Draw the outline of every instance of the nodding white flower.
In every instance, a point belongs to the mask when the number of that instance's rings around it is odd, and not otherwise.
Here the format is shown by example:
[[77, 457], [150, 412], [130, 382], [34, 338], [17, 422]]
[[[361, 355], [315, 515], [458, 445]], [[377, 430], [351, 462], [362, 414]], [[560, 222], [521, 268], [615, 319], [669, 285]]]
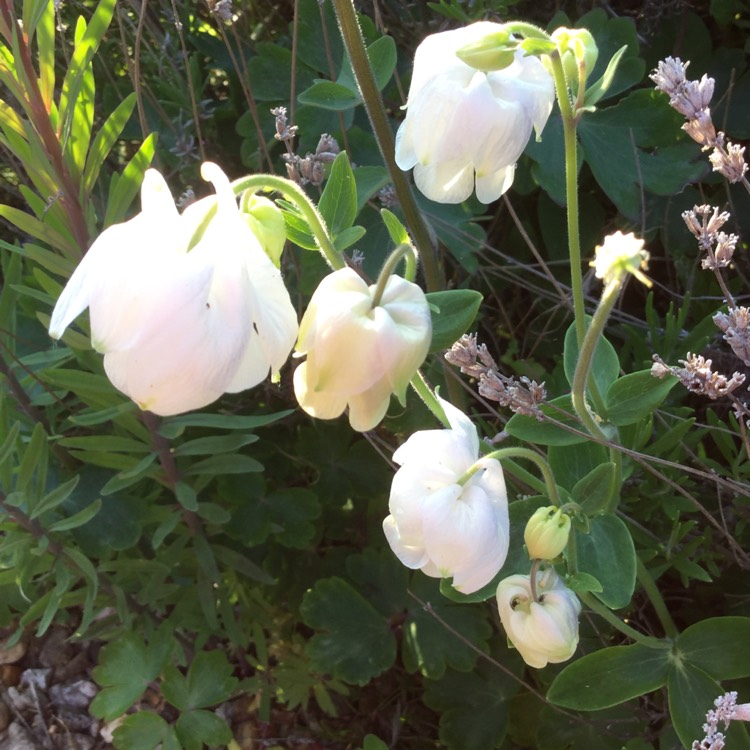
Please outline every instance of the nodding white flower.
[[479, 457], [479, 441], [476, 429], [467, 416], [447, 402], [440, 400], [451, 428], [416, 432], [394, 453], [393, 460], [401, 466], [393, 479], [389, 503], [390, 514], [383, 523], [385, 535], [393, 551], [404, 565], [433, 577], [452, 577], [454, 589], [469, 594], [488, 584], [500, 570], [507, 556], [509, 541], [509, 524], [507, 494], [502, 467], [496, 459]]
[[566, 587], [553, 568], [548, 568], [536, 580], [536, 600], [532, 593], [530, 579], [528, 575], [514, 575], [502, 580], [497, 587], [497, 603], [502, 624], [509, 639], [529, 666], [541, 668], [550, 663], [559, 663], [569, 660], [576, 649], [579, 640], [578, 621], [581, 605], [574, 593]]
[[550, 114], [555, 96], [553, 78], [538, 58], [525, 56], [520, 50], [516, 52], [510, 65], [499, 70], [484, 72], [468, 65], [456, 56], [457, 51], [485, 37], [502, 33], [503, 25], [489, 22], [479, 22], [465, 27], [428, 36], [417, 47], [407, 105], [407, 114], [396, 135], [396, 162], [402, 170], [414, 169], [414, 180], [419, 190], [431, 200], [443, 203], [460, 203], [470, 196], [475, 186], [478, 200], [484, 203], [492, 202], [509, 189], [513, 181], [515, 166], [529, 139], [533, 128], [540, 134]]
[[375, 285], [369, 286], [352, 268], [344, 268], [326, 276], [315, 291], [301, 322], [296, 351], [296, 356], [307, 355], [307, 360], [296, 368], [294, 375], [294, 390], [300, 406], [310, 415], [324, 420], [339, 417], [348, 405], [350, 423], [353, 429], [363, 432], [374, 428], [384, 418], [393, 392], [404, 403], [409, 383], [428, 353], [432, 333], [430, 310], [424, 294], [418, 286], [396, 275], [390, 275], [378, 304], [374, 304]]
[[[180, 215], [162, 175], [152, 168], [146, 172], [141, 191], [142, 211], [129, 221], [106, 228], [89, 249], [57, 301], [50, 324], [50, 335], [56, 339], [87, 306], [90, 310], [92, 343], [97, 351], [104, 353], [104, 366], [110, 381], [143, 409], [166, 416], [201, 408], [228, 392], [237, 392], [254, 386], [281, 367], [293, 346], [298, 328], [296, 314], [280, 274], [241, 215], [228, 179], [217, 165], [204, 162], [201, 174], [215, 186], [216, 194], [192, 204]], [[191, 249], [190, 245], [211, 208], [216, 210]]]

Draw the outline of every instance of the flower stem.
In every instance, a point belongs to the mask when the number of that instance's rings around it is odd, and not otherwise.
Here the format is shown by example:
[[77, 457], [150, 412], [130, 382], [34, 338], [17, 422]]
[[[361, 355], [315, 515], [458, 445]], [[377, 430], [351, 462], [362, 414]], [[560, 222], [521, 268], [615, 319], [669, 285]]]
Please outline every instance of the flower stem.
[[640, 558], [636, 556], [637, 564], [637, 578], [644, 591], [648, 597], [663, 627], [665, 634], [668, 638], [674, 638], [678, 635], [679, 631], [673, 620], [664, 600], [652, 576]]
[[557, 97], [562, 119], [564, 138], [566, 181], [566, 203], [571, 282], [577, 340], [580, 348], [584, 337], [586, 328], [581, 261], [579, 222], [577, 143], [577, 118], [573, 109], [560, 53], [556, 51], [549, 55]]
[[650, 648], [663, 649], [670, 648], [671, 644], [668, 641], [643, 634], [626, 624], [610, 610], [596, 599], [592, 594], [577, 592], [577, 595], [586, 606], [597, 614], [626, 636], [639, 643]]
[[540, 455], [531, 449], [515, 446], [499, 449], [488, 454], [483, 458], [494, 458], [500, 460], [513, 457], [526, 459], [535, 463], [543, 477], [549, 498], [553, 505], [560, 508], [561, 502], [552, 471], [547, 461]]
[[[336, 249], [328, 233], [325, 223], [316, 206], [301, 188], [291, 180], [270, 174], [248, 175], [233, 182], [232, 187], [237, 196], [246, 190], [256, 191], [276, 191], [295, 204], [302, 214], [315, 238], [321, 253], [329, 265], [336, 271], [346, 267], [346, 262], [341, 252]], [[205, 218], [203, 224], [207, 224], [213, 216], [213, 212], [209, 212]]]
[[382, 156], [387, 168], [407, 224], [412, 233], [423, 264], [427, 291], [439, 291], [444, 285], [433, 242], [405, 175], [395, 162], [395, 144], [393, 134], [370, 63], [352, 0], [333, 0], [343, 40], [346, 47], [355, 77]]
[[375, 291], [373, 295], [372, 308], [377, 307], [380, 303], [388, 281], [395, 271], [396, 266], [403, 259], [406, 265], [404, 277], [409, 281], [413, 281], [416, 270], [416, 252], [410, 244], [406, 243], [402, 243], [388, 256], [379, 274]]
[[[592, 436], [606, 443], [609, 439], [586, 402], [586, 389], [587, 383], [591, 386], [596, 382], [590, 375], [596, 348], [603, 334], [604, 328], [622, 286], [622, 278], [615, 278], [606, 285], [599, 304], [580, 347], [578, 359], [573, 379], [571, 396], [574, 409], [578, 417]], [[622, 459], [621, 452], [611, 447], [609, 453], [616, 470], [615, 485], [618, 489], [621, 481]], [[607, 512], [614, 512], [618, 495], [616, 490], [611, 499]]]
[[441, 405], [436, 396], [426, 381], [421, 371], [418, 371], [415, 376], [411, 379], [410, 383], [412, 387], [435, 417], [440, 421], [444, 428], [450, 429], [451, 425]]

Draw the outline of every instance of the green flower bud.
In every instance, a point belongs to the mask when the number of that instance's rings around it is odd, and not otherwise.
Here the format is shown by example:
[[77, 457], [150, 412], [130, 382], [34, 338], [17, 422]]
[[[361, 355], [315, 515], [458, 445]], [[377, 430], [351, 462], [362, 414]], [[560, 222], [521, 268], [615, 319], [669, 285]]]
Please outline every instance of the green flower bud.
[[455, 54], [465, 63], [471, 67], [484, 72], [489, 72], [503, 69], [511, 65], [514, 61], [517, 44], [506, 30], [498, 30], [489, 33], [476, 40], [470, 42], [457, 50]]
[[566, 546], [569, 536], [571, 525], [570, 517], [559, 508], [554, 506], [538, 508], [530, 518], [525, 528], [524, 539], [530, 559], [536, 559], [551, 560], [558, 556]]
[[242, 196], [240, 203], [240, 211], [243, 218], [259, 241], [263, 250], [278, 269], [280, 265], [280, 259], [286, 239], [286, 228], [282, 212], [271, 200], [262, 196], [246, 191]]
[[570, 29], [562, 27], [553, 31], [552, 38], [557, 44], [562, 53], [562, 57], [567, 79], [572, 82], [579, 80], [579, 65], [583, 64], [584, 74], [584, 79], [590, 74], [594, 67], [598, 58], [598, 48], [592, 34], [586, 29]]

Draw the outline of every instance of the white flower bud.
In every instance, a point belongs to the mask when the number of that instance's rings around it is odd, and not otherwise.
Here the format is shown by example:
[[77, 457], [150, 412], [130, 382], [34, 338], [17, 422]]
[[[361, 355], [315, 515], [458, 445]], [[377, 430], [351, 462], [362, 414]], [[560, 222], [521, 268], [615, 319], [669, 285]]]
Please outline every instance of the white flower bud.
[[296, 368], [294, 375], [294, 389], [299, 404], [310, 415], [324, 420], [339, 417], [348, 405], [350, 425], [359, 432], [372, 429], [384, 418], [393, 392], [403, 404], [409, 382], [426, 357], [431, 341], [431, 319], [429, 307], [424, 294], [418, 286], [396, 275], [389, 277], [379, 304], [373, 306], [376, 285], [369, 286], [351, 267], [327, 275], [315, 292], [301, 321], [296, 356], [307, 355], [307, 360]]
[[575, 651], [579, 640], [578, 621], [581, 605], [574, 593], [567, 588], [551, 567], [538, 577], [536, 587], [536, 601], [533, 597], [529, 577], [524, 575], [513, 575], [501, 581], [497, 589], [497, 601], [501, 621], [509, 639], [530, 667], [541, 668], [548, 664], [567, 661]]

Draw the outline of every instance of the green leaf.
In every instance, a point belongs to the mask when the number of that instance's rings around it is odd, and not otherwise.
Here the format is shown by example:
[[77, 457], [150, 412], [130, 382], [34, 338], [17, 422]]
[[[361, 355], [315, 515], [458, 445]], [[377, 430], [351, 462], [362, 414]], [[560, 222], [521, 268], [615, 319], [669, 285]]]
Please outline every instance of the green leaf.
[[350, 228], [353, 224], [357, 214], [357, 192], [355, 179], [346, 152], [342, 150], [332, 164], [330, 174], [318, 204], [318, 208], [334, 238], [344, 230]]
[[305, 595], [299, 611], [306, 626], [325, 632], [315, 634], [307, 643], [306, 650], [315, 668], [322, 672], [329, 672], [337, 678], [353, 684], [363, 685], [392, 666], [396, 655], [396, 643], [388, 621], [381, 615], [353, 588], [341, 578], [334, 577], [320, 580]]
[[629, 604], [635, 587], [636, 571], [636, 554], [631, 536], [626, 526], [617, 516], [605, 515], [590, 518], [590, 531], [588, 535], [577, 532], [576, 540], [578, 548], [578, 567], [580, 571], [590, 574], [602, 584], [603, 590], [596, 595], [604, 604], [613, 609], [619, 609]]
[[664, 400], [670, 391], [677, 383], [679, 379], [670, 375], [660, 379], [652, 376], [650, 368], [626, 375], [615, 381], [608, 390], [606, 396], [608, 419], [617, 426], [623, 426], [636, 423], [653, 412]]
[[353, 168], [357, 189], [357, 213], [362, 210], [367, 201], [371, 199], [377, 192], [390, 183], [390, 177], [386, 168], [377, 166], [363, 166]]
[[640, 644], [605, 648], [586, 655], [565, 667], [554, 680], [547, 693], [547, 700], [554, 704], [576, 710], [592, 711], [611, 707], [658, 689], [666, 683], [669, 666], [669, 649], [666, 641], [663, 648], [650, 648]]
[[201, 750], [206, 745], [211, 748], [225, 746], [232, 741], [232, 731], [225, 721], [218, 715], [204, 710], [192, 710], [180, 715], [176, 724], [177, 734], [185, 750]]
[[158, 676], [168, 655], [163, 648], [151, 648], [147, 649], [142, 639], [134, 633], [128, 632], [104, 647], [100, 653], [98, 665], [92, 671], [93, 678], [103, 688], [92, 701], [90, 710], [93, 715], [106, 721], [110, 721], [124, 713], [138, 700], [150, 682]]
[[[486, 750], [499, 747], [506, 733], [508, 721], [508, 701], [518, 689], [515, 673], [520, 673], [520, 668], [514, 665], [510, 674], [501, 671], [484, 660], [480, 660], [473, 671], [466, 673], [450, 671], [440, 680], [426, 682], [423, 699], [427, 706], [441, 713], [439, 734], [441, 742], [452, 750]], [[501, 656], [505, 666], [514, 657]]]
[[51, 524], [47, 529], [51, 532], [55, 532], [66, 531], [78, 528], [86, 524], [98, 514], [102, 506], [101, 498], [97, 498], [94, 502], [74, 515]]
[[[693, 742], [704, 738], [703, 725], [706, 721], [706, 713], [714, 707], [714, 700], [726, 691], [720, 684], [702, 670], [690, 664], [683, 664], [670, 670], [667, 683], [670, 715], [674, 728], [684, 747], [690, 748]], [[732, 722], [726, 734], [726, 747], [735, 750], [748, 750], [750, 743], [744, 724], [740, 722]]]
[[219, 704], [229, 699], [237, 687], [238, 681], [232, 674], [233, 668], [223, 651], [198, 651], [191, 664], [186, 677], [173, 667], [167, 668], [162, 686], [164, 698], [182, 711], [189, 711], [193, 709], [208, 708]]
[[586, 87], [584, 102], [584, 107], [590, 107], [594, 105], [601, 99], [611, 86], [617, 71], [618, 64], [628, 48], [626, 44], [618, 50], [611, 58], [603, 75], [596, 82], [591, 85]]
[[682, 660], [701, 669], [716, 680], [722, 681], [750, 676], [750, 618], [730, 616], [705, 619], [689, 627], [678, 637], [676, 646]]
[[395, 214], [385, 208], [380, 210], [380, 214], [391, 238], [396, 245], [409, 244], [410, 240], [407, 230]]
[[32, 520], [37, 518], [45, 512], [53, 509], [64, 502], [73, 492], [79, 481], [79, 477], [75, 476], [63, 484], [58, 486], [51, 492], [47, 494], [44, 498], [34, 505], [33, 510], [28, 514]]
[[[403, 627], [403, 661], [407, 671], [413, 672], [418, 670], [428, 679], [440, 679], [445, 673], [447, 667], [463, 672], [471, 670], [477, 662], [477, 651], [485, 651], [493, 629], [481, 608], [469, 607], [447, 601], [441, 597], [437, 580], [416, 573], [413, 578], [410, 589], [429, 607], [424, 609], [417, 601], [410, 601], [410, 610]], [[455, 634], [460, 633], [461, 639]]]
[[371, 734], [367, 734], [364, 739], [363, 746], [360, 750], [389, 750], [388, 745], [376, 736]]
[[554, 399], [540, 407], [543, 414], [550, 418], [540, 421], [535, 418], [515, 413], [506, 424], [506, 432], [521, 441], [535, 443], [541, 445], [559, 446], [572, 445], [587, 441], [588, 439], [574, 412], [570, 395], [565, 395]]
[[114, 145], [120, 136], [132, 113], [136, 103], [136, 95], [133, 91], [117, 106], [100, 128], [94, 139], [88, 154], [82, 180], [81, 188], [84, 200], [90, 195], [99, 176], [101, 168]]
[[210, 457], [197, 462], [191, 465], [185, 472], [185, 476], [190, 476], [204, 474], [212, 474], [216, 475], [229, 474], [238, 474], [262, 472], [264, 468], [258, 461], [248, 456], [235, 454], [228, 455], [223, 454]]
[[104, 220], [104, 228], [124, 220], [127, 211], [141, 186], [146, 169], [149, 167], [154, 156], [158, 134], [155, 131], [148, 135], [123, 171], [121, 175], [113, 174], [111, 181], [107, 205]]
[[[615, 106], [589, 114], [580, 121], [579, 131], [585, 158], [601, 188], [624, 215], [634, 219], [640, 215], [643, 190], [660, 195], [669, 196], [680, 192], [686, 184], [702, 176], [707, 170], [696, 143], [675, 143], [681, 132], [682, 117], [669, 107], [666, 97], [656, 91], [643, 89], [631, 93]], [[612, 169], [613, 162], [619, 166], [616, 170]]]
[[[620, 365], [618, 356], [614, 348], [608, 340], [602, 336], [599, 341], [595, 350], [590, 372], [601, 394], [606, 393], [608, 389], [617, 378], [620, 371]], [[575, 326], [575, 322], [568, 327], [564, 342], [564, 369], [568, 383], [572, 386], [574, 376], [579, 356], [579, 350]], [[589, 317], [587, 323], [591, 322]]]
[[586, 573], [579, 572], [567, 577], [565, 581], [565, 585], [574, 592], [583, 593], [593, 592], [598, 593], [603, 590], [600, 582], [596, 578]]
[[609, 507], [617, 488], [616, 486], [617, 470], [614, 463], [608, 461], [596, 467], [576, 484], [571, 492], [573, 499], [581, 505], [585, 515], [594, 516]]
[[367, 52], [378, 90], [382, 91], [392, 76], [396, 66], [397, 60], [397, 49], [394, 39], [388, 36], [383, 36], [368, 46]]
[[249, 431], [271, 424], [291, 414], [294, 410], [287, 410], [265, 415], [248, 416], [244, 415], [193, 413], [165, 419], [157, 432], [170, 440], [179, 436], [186, 427], [200, 427], [204, 428]]
[[344, 111], [352, 108], [361, 102], [361, 98], [358, 93], [347, 86], [339, 83], [326, 80], [317, 80], [311, 87], [300, 93], [297, 99], [301, 103], [335, 111]]
[[432, 339], [429, 352], [435, 352], [447, 349], [467, 331], [476, 317], [483, 298], [479, 292], [472, 290], [463, 289], [429, 293], [425, 295], [432, 312]]
[[127, 716], [116, 729], [113, 735], [114, 746], [119, 750], [153, 750], [161, 744], [161, 750], [181, 750], [181, 746], [172, 727], [159, 715], [149, 711], [140, 710], [136, 713]]
[[340, 252], [342, 252], [360, 240], [366, 233], [365, 227], [355, 225], [341, 231], [336, 237], [334, 241], [335, 248]]
[[256, 435], [250, 433], [248, 434], [240, 434], [220, 436], [213, 436], [194, 439], [181, 444], [175, 448], [173, 452], [175, 456], [214, 455], [236, 451], [240, 448], [255, 442], [259, 439]]
[[[604, 446], [591, 442], [581, 444], [561, 446], [550, 446], [548, 450], [548, 460], [557, 484], [572, 492], [577, 483], [598, 466], [608, 461], [609, 456], [607, 450]], [[574, 495], [575, 501], [581, 503], [579, 496]]]

